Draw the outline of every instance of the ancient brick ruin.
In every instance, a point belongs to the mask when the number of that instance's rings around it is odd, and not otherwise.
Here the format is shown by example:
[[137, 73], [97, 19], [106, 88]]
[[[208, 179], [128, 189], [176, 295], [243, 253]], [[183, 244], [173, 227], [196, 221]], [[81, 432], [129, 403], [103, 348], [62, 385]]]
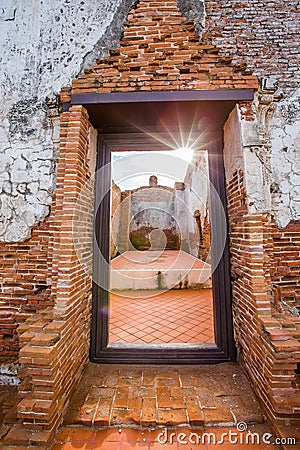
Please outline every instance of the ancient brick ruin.
[[[85, 49], [76, 44], [73, 52], [58, 63], [59, 73], [55, 71], [55, 62], [35, 60], [44, 81], [40, 88], [34, 82], [26, 86], [26, 77], [34, 79], [36, 75], [20, 68], [19, 100], [13, 101], [8, 81], [0, 80], [6, 90], [1, 111], [1, 193], [0, 254], [1, 276], [0, 319], [0, 366], [2, 373], [13, 378], [12, 363], [18, 372], [19, 384], [18, 422], [8, 435], [8, 442], [25, 443], [47, 446], [61, 422], [73, 390], [79, 382], [89, 355], [89, 339], [91, 327], [91, 292], [94, 180], [97, 132], [92, 111], [80, 99], [80, 95], [202, 92], [253, 91], [254, 100], [238, 100], [228, 116], [223, 131], [223, 145], [228, 215], [232, 298], [235, 341], [240, 365], [245, 369], [268, 416], [279, 433], [293, 433], [293, 427], [299, 426], [300, 311], [299, 306], [300, 227], [299, 196], [299, 46], [298, 41], [299, 1], [209, 1], [141, 0], [137, 2], [114, 1], [106, 18], [90, 15], [88, 38], [85, 24], [60, 32], [70, 37], [70, 46], [84, 34]], [[63, 13], [57, 14], [54, 7], [39, 14], [59, 25], [64, 20], [71, 24], [76, 20], [76, 8], [68, 11], [66, 2], [55, 1], [55, 6], [62, 5]], [[15, 19], [25, 23], [20, 11], [8, 0], [0, 18], [12, 41], [15, 36], [12, 27]], [[92, 7], [100, 15], [98, 2], [90, 1], [84, 6], [87, 16]], [[119, 30], [119, 35], [108, 38], [107, 26]], [[8, 43], [2, 53], [8, 56]], [[45, 48], [52, 41], [50, 33]], [[28, 94], [21, 98], [22, 89]]]

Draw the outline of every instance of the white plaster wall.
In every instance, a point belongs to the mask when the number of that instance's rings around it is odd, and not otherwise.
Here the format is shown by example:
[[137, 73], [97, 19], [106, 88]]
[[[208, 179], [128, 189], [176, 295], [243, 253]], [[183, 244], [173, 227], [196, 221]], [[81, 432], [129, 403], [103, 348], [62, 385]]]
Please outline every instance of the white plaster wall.
[[[125, 18], [133, 0], [54, 0], [50, 1], [34, 0], [2, 0], [0, 6], [0, 241], [20, 241], [29, 237], [32, 226], [42, 220], [47, 216], [55, 187], [55, 176], [59, 133], [57, 118], [50, 118], [46, 98], [51, 98], [60, 91], [62, 87], [70, 85], [71, 81], [91, 60], [95, 61], [96, 57], [103, 57], [108, 48], [114, 47], [121, 29], [120, 24]], [[114, 27], [109, 27], [113, 21]]]
[[226, 177], [228, 183], [236, 169], [241, 169], [244, 174], [244, 180], [247, 196], [247, 204], [249, 213], [263, 212], [270, 213], [279, 227], [285, 227], [291, 220], [300, 220], [300, 104], [299, 99], [300, 91], [297, 91], [294, 95], [277, 103], [274, 115], [264, 127], [268, 129], [269, 138], [266, 145], [262, 142], [265, 137], [260, 135], [260, 125], [258, 119], [249, 122], [243, 119], [237, 107], [232, 111], [224, 127], [224, 157]]
[[276, 113], [270, 124], [271, 157], [270, 162], [272, 173], [272, 183], [271, 187], [272, 193], [272, 209], [279, 226], [284, 227], [292, 220], [300, 220], [300, 88], [289, 98], [280, 102], [277, 106]]
[[203, 228], [205, 223], [205, 218], [209, 219], [210, 214], [209, 209], [209, 184], [208, 161], [208, 154], [206, 150], [200, 149], [202, 150], [195, 150], [191, 164], [188, 166], [184, 181], [186, 186], [185, 191], [176, 191], [177, 198], [180, 193], [182, 193], [182, 197], [181, 201], [186, 206], [185, 210], [181, 208], [183, 212], [182, 219], [184, 234], [189, 245], [189, 253], [198, 258], [199, 246], [199, 229], [194, 214], [197, 209], [201, 214], [201, 223]]
[[266, 173], [267, 169], [267, 160], [260, 156], [265, 153], [258, 131], [257, 121], [247, 121], [244, 119], [240, 119], [242, 147], [242, 155], [244, 167], [244, 180], [247, 196], [247, 204], [249, 213], [264, 212], [270, 211], [271, 206], [270, 191], [270, 173]]

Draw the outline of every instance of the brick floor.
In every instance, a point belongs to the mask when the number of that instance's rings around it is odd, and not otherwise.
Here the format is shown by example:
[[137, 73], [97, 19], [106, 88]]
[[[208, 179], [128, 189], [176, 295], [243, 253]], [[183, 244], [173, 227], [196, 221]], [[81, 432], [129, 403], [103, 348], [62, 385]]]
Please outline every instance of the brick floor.
[[[266, 433], [275, 434], [266, 422], [262, 411], [241, 368], [236, 363], [227, 363], [216, 365], [194, 366], [161, 366], [97, 365], [89, 363], [87, 366], [80, 386], [73, 396], [65, 420], [64, 426], [59, 432], [52, 450], [85, 449], [120, 450], [139, 448], [158, 450], [174, 450], [199, 448], [203, 449], [238, 450], [248, 449], [257, 450], [269, 450], [277, 447], [263, 443], [262, 436]], [[252, 436], [256, 432], [254, 443], [242, 444], [247, 434]], [[246, 431], [240, 427], [246, 427]]]
[[[72, 397], [65, 419], [64, 425], [58, 432], [54, 443], [46, 447], [33, 447], [10, 445], [4, 441], [11, 426], [17, 422], [15, 405], [18, 400], [15, 386], [0, 386], [0, 417], [3, 421], [0, 431], [0, 448], [4, 450], [26, 450], [30, 448], [40, 450], [96, 449], [109, 450], [122, 450], [142, 447], [149, 450], [184, 449], [202, 448], [206, 450], [214, 449], [255, 450], [279, 449], [275, 446], [262, 444], [262, 436], [267, 433], [277, 436], [268, 425], [243, 372], [237, 364], [231, 363], [201, 366], [135, 366], [97, 365], [89, 363], [79, 387]], [[248, 444], [240, 444], [241, 438], [245, 439], [245, 433], [237, 429], [236, 423], [245, 422], [249, 432], [258, 434], [260, 443]], [[239, 433], [231, 435], [231, 439], [238, 439], [237, 443], [230, 442], [230, 433]], [[223, 433], [225, 433], [224, 442], [220, 443]]]
[[243, 421], [250, 423], [260, 423], [264, 422], [264, 417], [245, 376], [237, 364], [231, 363], [216, 365], [194, 366], [132, 366], [98, 365], [89, 363], [79, 387], [72, 398], [65, 419], [65, 425], [102, 426], [130, 426], [147, 427], [170, 426], [214, 426], [222, 424], [233, 426], [236, 422]]
[[211, 289], [194, 290], [180, 289], [181, 290], [156, 291], [142, 290], [134, 293], [137, 298], [131, 298], [131, 293], [124, 291], [120, 294], [110, 293], [110, 324], [109, 343], [140, 343], [144, 344], [181, 343], [214, 343], [213, 302]]
[[[117, 291], [110, 292], [110, 299], [109, 343], [157, 344], [181, 344], [214, 343], [213, 302], [212, 289], [174, 289], [160, 290], [155, 286], [147, 288], [124, 290], [123, 281]], [[183, 251], [166, 250], [162, 251], [128, 251], [112, 260], [111, 264], [112, 272], [122, 272], [126, 279], [138, 277], [144, 280], [155, 272], [155, 279], [158, 273], [163, 273], [167, 276], [177, 270], [180, 279], [192, 271], [197, 274], [195, 280], [200, 279], [202, 270], [210, 272], [210, 266], [204, 262]], [[172, 282], [168, 283], [174, 287]]]

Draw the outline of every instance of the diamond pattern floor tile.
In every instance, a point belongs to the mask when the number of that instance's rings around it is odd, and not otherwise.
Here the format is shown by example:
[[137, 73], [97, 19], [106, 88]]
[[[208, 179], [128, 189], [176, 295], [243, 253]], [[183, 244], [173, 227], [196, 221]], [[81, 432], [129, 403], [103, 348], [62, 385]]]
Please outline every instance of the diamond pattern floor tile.
[[[123, 291], [110, 294], [110, 304], [109, 343], [118, 343], [160, 344], [167, 343], [214, 343], [213, 302], [211, 289], [194, 290], [182, 289], [181, 290], [155, 291], [143, 290], [135, 292], [135, 298], [131, 298], [130, 292]], [[139, 298], [136, 297], [139, 292]]]

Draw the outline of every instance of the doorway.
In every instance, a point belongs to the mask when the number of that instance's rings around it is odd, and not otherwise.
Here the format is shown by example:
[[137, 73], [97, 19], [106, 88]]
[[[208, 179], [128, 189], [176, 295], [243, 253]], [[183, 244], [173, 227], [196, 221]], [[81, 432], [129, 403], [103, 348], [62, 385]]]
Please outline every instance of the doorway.
[[111, 169], [112, 183], [111, 187], [110, 264], [109, 327], [109, 345], [119, 347], [125, 344], [140, 345], [189, 344], [194, 345], [202, 344], [211, 345], [215, 344], [214, 335], [212, 272], [210, 245], [209, 181], [207, 151], [199, 149], [197, 143], [189, 137], [189, 146], [176, 141], [172, 142], [158, 135], [161, 143], [161, 151], [126, 151], [112, 152]]
[[220, 132], [215, 134], [212, 140], [209, 132], [205, 137], [182, 129], [180, 133], [173, 131], [171, 136], [163, 132], [99, 134], [96, 180], [95, 236], [91, 358], [92, 362], [133, 363], [201, 363], [233, 360], [235, 356], [232, 331], [225, 195], [224, 190], [224, 172], [221, 148]]

